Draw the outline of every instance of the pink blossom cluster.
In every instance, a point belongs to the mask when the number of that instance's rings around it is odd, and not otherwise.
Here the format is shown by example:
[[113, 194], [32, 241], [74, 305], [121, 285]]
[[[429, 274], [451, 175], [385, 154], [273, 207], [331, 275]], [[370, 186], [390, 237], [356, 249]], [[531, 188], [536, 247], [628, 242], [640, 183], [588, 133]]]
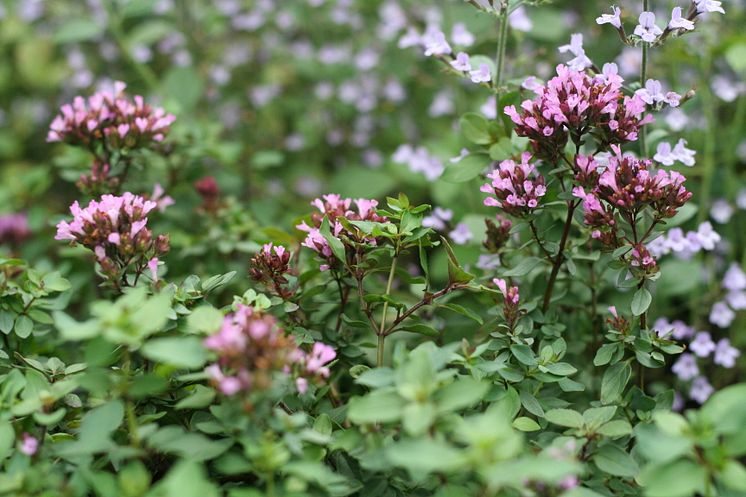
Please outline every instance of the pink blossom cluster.
[[218, 354], [217, 362], [207, 367], [206, 372], [209, 378], [223, 394], [230, 396], [243, 392], [266, 390], [272, 386], [273, 380], [277, 375], [287, 375], [293, 372], [296, 376], [296, 387], [301, 394], [307, 390], [309, 379], [329, 378], [330, 372], [328, 365], [336, 356], [334, 349], [322, 343], [318, 342], [313, 345], [311, 352], [305, 352], [296, 344], [292, 336], [288, 336], [278, 325], [276, 317], [240, 303], [236, 311], [225, 316], [219, 331], [205, 339], [204, 346]]
[[519, 305], [520, 298], [518, 286], [509, 286], [505, 279], [498, 278], [494, 278], [493, 282], [499, 289], [503, 295], [504, 299], [503, 312], [508, 328], [512, 330], [520, 314]]
[[30, 237], [31, 233], [29, 228], [27, 215], [23, 213], [9, 213], [11, 214], [0, 215], [0, 244], [6, 244], [17, 245]]
[[495, 195], [486, 198], [483, 203], [488, 206], [496, 206], [502, 208], [506, 213], [517, 216], [524, 216], [532, 212], [538, 207], [540, 199], [546, 194], [546, 188], [543, 176], [537, 173], [535, 166], [529, 162], [532, 156], [529, 152], [524, 152], [521, 157], [521, 162], [517, 163], [513, 160], [506, 160], [501, 162], [498, 168], [487, 175], [491, 181], [483, 185], [480, 190], [484, 193]]
[[290, 273], [290, 262], [291, 254], [285, 247], [268, 243], [263, 246], [261, 251], [251, 258], [249, 273], [252, 279], [270, 286], [274, 292], [283, 298], [287, 299], [292, 295], [293, 291], [287, 288], [288, 281], [287, 277]]
[[308, 233], [302, 245], [315, 251], [328, 263], [321, 265], [321, 270], [327, 270], [335, 264], [336, 260], [331, 247], [320, 230], [324, 217], [328, 219], [330, 226], [330, 235], [339, 239], [345, 244], [354, 246], [362, 244], [375, 246], [377, 242], [376, 238], [364, 234], [348, 223], [343, 224], [341, 220], [354, 221], [386, 222], [386, 217], [376, 214], [377, 201], [369, 199], [359, 199], [343, 198], [337, 194], [328, 194], [316, 199], [311, 204], [319, 210], [311, 214], [311, 226], [304, 221], [295, 228]]
[[147, 226], [149, 213], [158, 207], [158, 202], [127, 192], [120, 196], [105, 194], [98, 200], [91, 200], [85, 208], [81, 208], [77, 200], [69, 207], [73, 217], [72, 221], [60, 221], [57, 225], [56, 240], [69, 240], [73, 245], [80, 244], [93, 251], [104, 275], [117, 284], [128, 268], [133, 267], [138, 276], [147, 266], [154, 280], [159, 257], [169, 251], [169, 240], [167, 234], [154, 237], [152, 232]]
[[521, 105], [521, 113], [513, 106], [504, 107], [505, 112], [516, 125], [516, 134], [529, 138], [538, 157], [545, 159], [555, 158], [561, 153], [570, 136], [575, 143], [580, 143], [581, 137], [591, 132], [604, 145], [636, 140], [640, 127], [652, 121], [652, 115], [644, 115], [645, 103], [639, 95], [625, 96], [622, 92], [623, 79], [616, 73], [615, 66], [607, 64], [603, 74], [593, 77], [583, 71], [573, 70], [563, 65], [557, 66], [557, 75], [544, 86], [536, 89], [537, 97], [532, 100], [525, 100]]
[[108, 147], [113, 149], [134, 148], [145, 146], [152, 142], [159, 142], [163, 140], [175, 120], [175, 116], [158, 107], [153, 107], [145, 103], [142, 96], [137, 95], [131, 100], [124, 95], [125, 83], [115, 82], [112, 90], [98, 92], [86, 99], [81, 96], [75, 97], [72, 103], [65, 104], [61, 107], [60, 112], [52, 121], [47, 138], [49, 142], [62, 142], [89, 147], [104, 141]]

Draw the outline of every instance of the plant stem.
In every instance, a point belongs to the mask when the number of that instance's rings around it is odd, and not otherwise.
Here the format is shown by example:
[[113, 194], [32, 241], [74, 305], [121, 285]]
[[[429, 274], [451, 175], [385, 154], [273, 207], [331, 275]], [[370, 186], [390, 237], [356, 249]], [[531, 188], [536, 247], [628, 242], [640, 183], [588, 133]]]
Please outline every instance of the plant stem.
[[[699, 91], [701, 98], [703, 112], [706, 124], [706, 128], [703, 135], [704, 141], [702, 159], [703, 173], [698, 216], [698, 223], [705, 221], [709, 212], [712, 185], [716, 169], [715, 159], [716, 127], [714, 111], [715, 102], [714, 104], [712, 93], [708, 85], [703, 85]], [[711, 67], [711, 62], [708, 55], [701, 65], [701, 73], [705, 74], [709, 74]]]
[[[385, 299], [383, 306], [382, 315], [379, 329], [377, 333], [378, 337], [377, 358], [377, 367], [383, 366], [386, 322], [389, 303]], [[397, 265], [398, 257], [398, 247], [397, 247], [391, 263], [385, 294], [386, 298], [390, 294]]]
[[507, 41], [508, 27], [509, 24], [508, 19], [509, 10], [507, 5], [502, 5], [497, 25], [498, 31], [498, 40], [495, 61], [496, 68], [495, 87], [496, 92], [495, 99], [495, 103], [496, 117], [500, 115], [500, 97], [502, 82]]
[[129, 350], [125, 347], [124, 352], [123, 371], [126, 375], [127, 389], [125, 396], [126, 404], [125, 409], [130, 441], [131, 445], [136, 448], [140, 448], [140, 441], [138, 431], [139, 429], [134, 405], [129, 394], [129, 386], [132, 373], [131, 366], [132, 359]]
[[550, 303], [555, 283], [561, 266], [564, 259], [564, 250], [569, 234], [570, 228], [572, 224], [573, 216], [575, 210], [578, 204], [574, 202], [568, 202], [568, 210], [559, 247], [558, 252], [554, 261], [543, 300], [542, 312], [546, 312]]
[[[648, 59], [649, 43], [642, 41], [642, 55], [640, 79], [641, 86], [644, 86], [647, 79], [647, 69]], [[643, 157], [648, 157], [647, 140], [647, 126], [642, 126], [640, 132], [640, 149]], [[643, 0], [643, 11], [645, 12], [649, 11], [649, 0]]]

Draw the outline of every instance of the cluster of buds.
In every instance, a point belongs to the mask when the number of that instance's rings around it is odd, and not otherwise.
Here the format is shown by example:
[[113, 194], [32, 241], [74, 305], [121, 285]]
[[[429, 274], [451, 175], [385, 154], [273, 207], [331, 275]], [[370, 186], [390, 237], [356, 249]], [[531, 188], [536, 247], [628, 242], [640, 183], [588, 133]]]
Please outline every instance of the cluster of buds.
[[387, 218], [376, 213], [377, 201], [368, 199], [355, 199], [354, 203], [357, 210], [352, 210], [353, 199], [343, 198], [336, 194], [328, 194], [316, 199], [311, 203], [319, 210], [311, 214], [311, 226], [304, 221], [295, 228], [308, 233], [302, 245], [318, 253], [327, 262], [320, 267], [322, 271], [330, 269], [337, 263], [331, 247], [320, 230], [324, 218], [328, 219], [331, 236], [340, 239], [345, 246], [355, 249], [362, 245], [367, 246], [377, 246], [376, 238], [366, 234], [359, 230], [348, 221], [386, 222]]
[[252, 279], [268, 286], [279, 296], [285, 300], [292, 296], [295, 290], [286, 288], [289, 282], [287, 276], [291, 274], [289, 265], [291, 256], [290, 252], [283, 246], [276, 246], [269, 242], [263, 246], [261, 251], [256, 254], [250, 261], [250, 268], [249, 273]]
[[649, 169], [653, 162], [646, 159], [641, 160], [629, 155], [624, 155], [618, 146], [611, 146], [614, 153], [610, 158], [605, 170], [600, 174], [597, 186], [594, 192], [598, 197], [621, 211], [626, 211], [636, 213], [647, 207], [651, 207], [656, 216], [660, 219], [673, 217], [679, 208], [683, 206], [691, 197], [692, 193], [687, 191], [683, 184], [686, 178], [678, 172], [672, 171], [658, 170], [654, 175]]
[[204, 346], [218, 354], [217, 362], [207, 367], [206, 372], [210, 380], [224, 395], [231, 396], [243, 392], [265, 391], [273, 386], [273, 381], [278, 375], [286, 376], [293, 374], [296, 378], [295, 384], [299, 392], [303, 393], [307, 390], [309, 379], [317, 380], [329, 377], [330, 371], [327, 365], [336, 357], [336, 352], [330, 347], [321, 343], [315, 343], [310, 354], [303, 351], [295, 342], [292, 336], [286, 335], [273, 316], [259, 311], [252, 307], [240, 304], [235, 312], [226, 315], [219, 331], [205, 339]]
[[486, 176], [492, 181], [483, 185], [480, 190], [484, 193], [494, 194], [494, 197], [487, 197], [484, 201], [484, 205], [501, 207], [507, 213], [519, 217], [527, 215], [537, 208], [540, 200], [546, 193], [544, 177], [537, 173], [535, 166], [529, 163], [531, 153], [522, 153], [520, 164], [511, 159], [501, 162], [498, 168]]
[[72, 103], [63, 105], [51, 124], [47, 138], [48, 142], [62, 142], [94, 149], [96, 145], [103, 144], [110, 150], [133, 149], [147, 146], [153, 142], [159, 142], [164, 139], [175, 119], [174, 115], [166, 113], [164, 109], [146, 104], [142, 96], [137, 95], [131, 100], [124, 95], [125, 83], [115, 82], [111, 90], [98, 92], [86, 99], [81, 96], [75, 97]]
[[493, 282], [499, 289], [503, 295], [504, 299], [503, 312], [508, 329], [512, 331], [520, 315], [519, 302], [520, 298], [518, 286], [508, 286], [506, 280], [498, 278], [494, 278]]
[[133, 270], [138, 277], [147, 268], [154, 280], [159, 257], [169, 251], [169, 240], [167, 235], [159, 235], [155, 237], [147, 226], [149, 213], [158, 207], [158, 203], [127, 192], [120, 196], [104, 195], [97, 201], [92, 199], [86, 208], [81, 208], [77, 200], [69, 207], [74, 219], [70, 222], [62, 221], [57, 224], [56, 240], [69, 240], [72, 245], [80, 244], [94, 252], [103, 274], [117, 287], [123, 284], [127, 284], [125, 276], [129, 270]]
[[635, 244], [629, 254], [629, 264], [633, 271], [639, 271], [646, 275], [655, 274], [658, 270], [658, 268], [656, 260], [642, 243]]
[[213, 176], [206, 176], [196, 181], [194, 184], [195, 189], [202, 199], [202, 204], [200, 208], [205, 212], [214, 214], [220, 209], [220, 189], [216, 180]]
[[512, 227], [512, 222], [502, 216], [498, 215], [497, 214], [495, 222], [490, 219], [485, 219], [486, 231], [486, 237], [483, 245], [489, 253], [496, 253], [506, 244], [510, 237], [510, 231]]
[[573, 196], [581, 199], [584, 212], [584, 220], [585, 224], [594, 228], [592, 232], [592, 237], [599, 240], [605, 247], [616, 248], [618, 245], [618, 240], [616, 228], [616, 223], [613, 206], [607, 205], [602, 205], [598, 197], [591, 193], [586, 193], [583, 187], [578, 186], [573, 189]]
[[111, 168], [108, 163], [99, 158], [94, 158], [89, 174], [82, 174], [80, 178], [76, 184], [82, 192], [93, 195], [108, 191], [115, 191], [120, 184], [120, 178], [116, 177], [110, 176]]
[[608, 309], [612, 316], [611, 318], [607, 318], [606, 322], [610, 327], [610, 328], [619, 332], [625, 334], [629, 331], [630, 327], [629, 321], [624, 317], [619, 315], [615, 306], [610, 306]]
[[537, 156], [542, 159], [553, 160], [561, 154], [570, 136], [575, 144], [579, 144], [584, 134], [593, 133], [603, 145], [636, 140], [640, 127], [652, 121], [652, 115], [644, 116], [645, 104], [640, 95], [626, 96], [622, 93], [623, 79], [615, 72], [613, 64], [605, 66], [603, 74], [593, 77], [582, 71], [573, 70], [564, 65], [558, 65], [557, 75], [544, 86], [536, 88], [537, 96], [532, 100], [525, 100], [521, 105], [522, 112], [518, 112], [515, 106], [505, 106], [505, 112], [516, 125], [516, 133], [520, 136], [528, 137]]
[[28, 219], [26, 214], [20, 213], [10, 213], [12, 214], [0, 215], [0, 244], [7, 244], [17, 246], [27, 239], [32, 235], [28, 225]]

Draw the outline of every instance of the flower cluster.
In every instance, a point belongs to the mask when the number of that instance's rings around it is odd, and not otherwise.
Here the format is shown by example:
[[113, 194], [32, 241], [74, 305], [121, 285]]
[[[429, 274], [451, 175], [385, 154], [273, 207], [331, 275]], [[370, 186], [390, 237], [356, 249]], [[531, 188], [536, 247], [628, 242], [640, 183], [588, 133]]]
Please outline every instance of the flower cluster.
[[522, 154], [520, 163], [509, 159], [500, 163], [498, 168], [487, 175], [491, 181], [483, 185], [480, 190], [493, 196], [487, 197], [484, 201], [484, 205], [501, 207], [506, 213], [517, 216], [524, 216], [534, 211], [539, 206], [539, 201], [546, 193], [546, 188], [543, 176], [537, 173], [535, 166], [529, 162], [532, 156], [527, 152]]
[[395, 163], [407, 165], [412, 172], [421, 173], [430, 181], [434, 181], [440, 177], [445, 169], [445, 167], [442, 161], [428, 152], [425, 147], [414, 147], [408, 144], [404, 144], [399, 146], [393, 154], [392, 159]]
[[74, 245], [79, 243], [94, 253], [103, 273], [116, 287], [127, 284], [125, 276], [128, 269], [133, 269], [137, 278], [147, 267], [155, 280], [154, 268], [157, 268], [158, 258], [169, 251], [169, 239], [167, 235], [159, 235], [154, 237], [152, 232], [147, 226], [149, 213], [158, 206], [157, 202], [126, 192], [122, 196], [104, 195], [98, 200], [91, 200], [85, 208], [81, 208], [77, 200], [69, 207], [74, 219], [70, 223], [63, 220], [57, 224], [56, 240], [69, 240]]
[[289, 265], [291, 254], [284, 246], [276, 246], [271, 243], [264, 245], [261, 251], [256, 254], [251, 260], [249, 273], [252, 279], [270, 286], [275, 293], [284, 299], [288, 298], [295, 292], [285, 287], [289, 282], [287, 277], [290, 273], [290, 269]]
[[722, 283], [722, 288], [726, 292], [724, 297], [713, 305], [709, 317], [710, 322], [721, 328], [728, 328], [735, 319], [737, 311], [746, 309], [746, 275], [739, 265], [732, 263], [724, 275]]
[[308, 379], [326, 378], [331, 374], [327, 364], [336, 357], [336, 352], [330, 347], [321, 343], [315, 343], [310, 353], [306, 353], [297, 345], [292, 337], [285, 334], [273, 316], [261, 312], [252, 307], [240, 304], [235, 312], [226, 315], [219, 331], [205, 339], [204, 346], [218, 354], [218, 361], [206, 368], [207, 375], [222, 393], [229, 396], [242, 392], [266, 390], [271, 387], [275, 376], [293, 373], [296, 377], [296, 387], [300, 393], [304, 393], [308, 386]]
[[621, 91], [623, 80], [617, 73], [615, 64], [606, 64], [603, 74], [593, 77], [582, 71], [573, 70], [563, 65], [557, 66], [557, 75], [544, 86], [536, 89], [537, 97], [521, 103], [521, 113], [513, 106], [504, 107], [505, 112], [516, 125], [516, 134], [529, 138], [538, 157], [544, 159], [554, 159], [561, 153], [570, 136], [575, 143], [580, 143], [581, 137], [592, 132], [604, 145], [636, 140], [640, 127], [652, 121], [652, 116], [644, 115], [645, 103], [639, 95], [625, 96]]
[[713, 251], [721, 239], [720, 235], [713, 230], [711, 223], [708, 221], [699, 225], [697, 231], [689, 231], [685, 233], [681, 228], [677, 227], [672, 228], [666, 233], [648, 243], [647, 247], [653, 256], [658, 257], [672, 253], [677, 257], [681, 259], [689, 259], [695, 254], [701, 251]]
[[10, 213], [12, 214], [0, 215], [0, 244], [18, 245], [31, 236], [31, 232], [28, 225], [28, 219], [26, 214], [20, 213]]
[[143, 97], [138, 95], [131, 100], [124, 95], [125, 83], [115, 82], [112, 90], [98, 92], [86, 99], [80, 96], [74, 98], [73, 102], [63, 105], [51, 124], [47, 138], [49, 142], [62, 142], [91, 148], [98, 143], [104, 143], [111, 149], [131, 149], [146, 146], [153, 142], [159, 142], [163, 140], [175, 120], [175, 116], [158, 107], [152, 107], [144, 102]]
[[494, 277], [493, 282], [499, 289], [503, 295], [504, 299], [503, 312], [508, 329], [513, 330], [520, 315], [519, 303], [520, 299], [519, 290], [518, 286], [509, 286], [505, 279], [495, 278]]
[[510, 237], [510, 232], [512, 228], [512, 223], [513, 222], [497, 214], [495, 222], [490, 219], [485, 219], [486, 231], [486, 236], [483, 244], [486, 250], [491, 253], [496, 253], [506, 244]]
[[311, 214], [311, 226], [304, 221], [295, 228], [308, 233], [302, 245], [318, 253], [327, 262], [321, 266], [321, 270], [328, 270], [337, 263], [331, 247], [329, 243], [320, 230], [324, 218], [328, 219], [330, 227], [330, 235], [340, 240], [347, 246], [356, 247], [360, 245], [376, 246], [377, 242], [376, 238], [365, 234], [348, 223], [343, 221], [359, 221], [386, 222], [386, 217], [376, 214], [377, 201], [369, 199], [355, 199], [354, 203], [357, 210], [352, 209], [353, 199], [343, 198], [336, 194], [328, 194], [316, 199], [311, 204], [319, 210]]

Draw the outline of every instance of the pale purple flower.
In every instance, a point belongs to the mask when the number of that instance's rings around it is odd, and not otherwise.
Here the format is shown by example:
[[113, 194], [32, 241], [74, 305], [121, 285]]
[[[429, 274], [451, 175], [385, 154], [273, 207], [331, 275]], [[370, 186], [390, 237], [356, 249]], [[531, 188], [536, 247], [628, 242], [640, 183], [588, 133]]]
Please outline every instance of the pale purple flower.
[[728, 223], [734, 213], [734, 208], [724, 199], [716, 199], [712, 204], [710, 211], [710, 217], [717, 222], [721, 224], [725, 224]]
[[298, 377], [295, 381], [297, 391], [301, 394], [305, 394], [308, 388], [308, 381], [307, 379], [302, 377]]
[[644, 41], [650, 43], [654, 42], [663, 32], [662, 29], [655, 24], [655, 14], [652, 12], [642, 12], [639, 17], [639, 24], [635, 27], [634, 34], [640, 37]]
[[451, 34], [451, 38], [454, 44], [457, 45], [468, 47], [473, 45], [475, 41], [475, 37], [472, 33], [468, 31], [464, 23], [459, 22], [459, 23], [454, 24]]
[[673, 165], [676, 159], [672, 152], [672, 147], [670, 143], [666, 142], [660, 142], [657, 147], [656, 153], [653, 158], [655, 161], [663, 165], [669, 166]]
[[438, 92], [435, 96], [428, 110], [428, 115], [432, 117], [438, 117], [453, 114], [455, 110], [453, 93], [449, 89], [445, 89]]
[[690, 337], [694, 334], [694, 330], [683, 322], [679, 320], [677, 320], [670, 322], [664, 316], [655, 321], [653, 327], [657, 332], [658, 336], [662, 338], [669, 336], [677, 340], [682, 340]]
[[432, 228], [436, 230], [442, 231], [447, 228], [447, 224], [453, 217], [453, 211], [449, 209], [445, 209], [440, 207], [435, 207], [433, 210], [431, 215], [425, 217], [422, 222], [423, 226]]
[[495, 96], [490, 96], [486, 101], [480, 108], [480, 112], [488, 119], [496, 119], [497, 115], [496, 100]]
[[730, 291], [738, 291], [746, 289], [746, 274], [737, 263], [733, 262], [729, 267], [724, 276], [722, 284], [724, 288]]
[[458, 245], [463, 245], [469, 242], [473, 237], [473, 235], [469, 228], [465, 223], [461, 222], [456, 225], [455, 229], [450, 232], [449, 236], [454, 243]]
[[616, 28], [620, 30], [622, 26], [621, 19], [621, 9], [616, 6], [611, 6], [612, 14], [603, 14], [599, 17], [596, 18], [596, 23], [600, 25], [606, 24], [610, 24]]
[[717, 97], [726, 102], [733, 102], [742, 94], [746, 91], [746, 85], [742, 82], [737, 82], [726, 76], [722, 75], [715, 75], [711, 81], [711, 88], [713, 92]]
[[462, 148], [458, 155], [449, 159], [449, 162], [454, 163], [454, 164], [460, 162], [461, 160], [469, 155], [469, 150], [465, 148]]
[[680, 162], [686, 166], [691, 167], [696, 163], [694, 158], [696, 151], [686, 148], [686, 140], [680, 139], [673, 148], [669, 142], [660, 142], [657, 147], [656, 153], [654, 157], [655, 161], [667, 166], [672, 166], [676, 161]]
[[746, 309], [746, 291], [732, 291], [727, 294], [725, 298], [729, 306], [735, 311], [742, 310]]
[[712, 250], [715, 248], [716, 244], [720, 242], [721, 238], [719, 234], [715, 232], [710, 222], [707, 221], [699, 225], [697, 232], [697, 239], [701, 245], [703, 249], [708, 250]]
[[429, 181], [434, 181], [442, 174], [445, 167], [439, 159], [432, 155], [423, 147], [419, 147], [415, 148], [408, 144], [404, 144], [399, 146], [392, 156], [393, 163], [406, 164], [412, 172], [419, 173], [423, 173]]
[[544, 84], [540, 81], [534, 76], [529, 76], [522, 82], [521, 87], [525, 89], [529, 90], [537, 94], [537, 95], [541, 95], [543, 91]]
[[497, 268], [501, 266], [499, 254], [480, 254], [476, 266], [478, 268], [485, 271], [489, 271]]
[[155, 282], [159, 281], [158, 280], [158, 269], [159, 259], [156, 257], [149, 259], [147, 266], [151, 276], [151, 279]]
[[740, 351], [731, 345], [729, 339], [725, 338], [719, 340], [716, 347], [714, 357], [714, 362], [726, 368], [730, 368], [734, 367], [737, 359], [740, 355]]
[[668, 125], [673, 131], [677, 132], [681, 131], [685, 129], [690, 120], [686, 113], [679, 108], [672, 108], [666, 115], [664, 119]]
[[698, 377], [694, 379], [691, 385], [689, 393], [690, 398], [701, 404], [702, 404], [711, 396], [714, 391], [714, 389], [707, 380], [706, 378], [702, 377]]
[[451, 54], [452, 50], [447, 41], [444, 33], [436, 28], [432, 28], [427, 31], [423, 37], [422, 40], [425, 50], [425, 55], [427, 56]]
[[558, 49], [560, 53], [564, 53], [569, 52], [575, 56], [574, 58], [567, 62], [569, 68], [575, 71], [582, 71], [592, 66], [592, 62], [586, 55], [583, 46], [583, 35], [580, 33], [571, 34], [571, 40], [569, 44], [560, 46]]
[[730, 326], [736, 316], [735, 312], [729, 308], [725, 302], [721, 301], [715, 303], [712, 308], [709, 317], [710, 322], [721, 328], [726, 328]]
[[679, 107], [681, 96], [674, 92], [664, 92], [660, 81], [652, 79], [648, 79], [645, 84], [644, 88], [639, 89], [634, 93], [637, 95], [648, 105], [655, 105], [659, 103], [665, 103], [672, 107]]
[[488, 64], [482, 63], [477, 70], [473, 70], [469, 72], [471, 81], [475, 83], [480, 83], [487, 82], [491, 81], [492, 77], [490, 68]]
[[694, 29], [694, 23], [686, 18], [682, 17], [682, 8], [679, 6], [673, 8], [670, 22], [669, 20], [668, 29], [681, 29], [685, 30], [690, 31]]
[[691, 149], [686, 148], [687, 142], [684, 138], [678, 140], [673, 150], [673, 154], [676, 159], [684, 165], [690, 167], [694, 166], [695, 160], [696, 151]]
[[528, 32], [533, 28], [533, 23], [527, 14], [524, 6], [519, 6], [509, 15], [508, 20], [510, 25], [513, 29], [517, 31]]
[[36, 438], [27, 433], [23, 433], [21, 442], [19, 445], [19, 451], [24, 454], [28, 456], [32, 456], [38, 451], [39, 442]]
[[712, 340], [710, 333], [702, 331], [697, 333], [691, 342], [689, 348], [699, 357], [708, 357], [716, 348], [715, 344]]
[[630, 77], [639, 74], [642, 60], [641, 50], [631, 47], [624, 47], [616, 61], [619, 66], [620, 74], [626, 77]]
[[673, 365], [672, 370], [680, 380], [685, 381], [691, 380], [699, 374], [699, 369], [694, 355], [687, 353], [683, 353]]
[[404, 49], [412, 47], [417, 46], [423, 43], [423, 38], [417, 30], [413, 27], [409, 27], [405, 33], [401, 37], [398, 42], [398, 48]]
[[721, 5], [722, 5], [722, 1], [712, 0], [694, 0], [696, 7], [698, 13], [704, 13], [717, 12], [725, 15], [725, 12]]
[[459, 71], [466, 72], [470, 71], [472, 68], [470, 62], [470, 58], [468, 54], [464, 52], [459, 52], [454, 60], [451, 61], [450, 64], [453, 68]]

